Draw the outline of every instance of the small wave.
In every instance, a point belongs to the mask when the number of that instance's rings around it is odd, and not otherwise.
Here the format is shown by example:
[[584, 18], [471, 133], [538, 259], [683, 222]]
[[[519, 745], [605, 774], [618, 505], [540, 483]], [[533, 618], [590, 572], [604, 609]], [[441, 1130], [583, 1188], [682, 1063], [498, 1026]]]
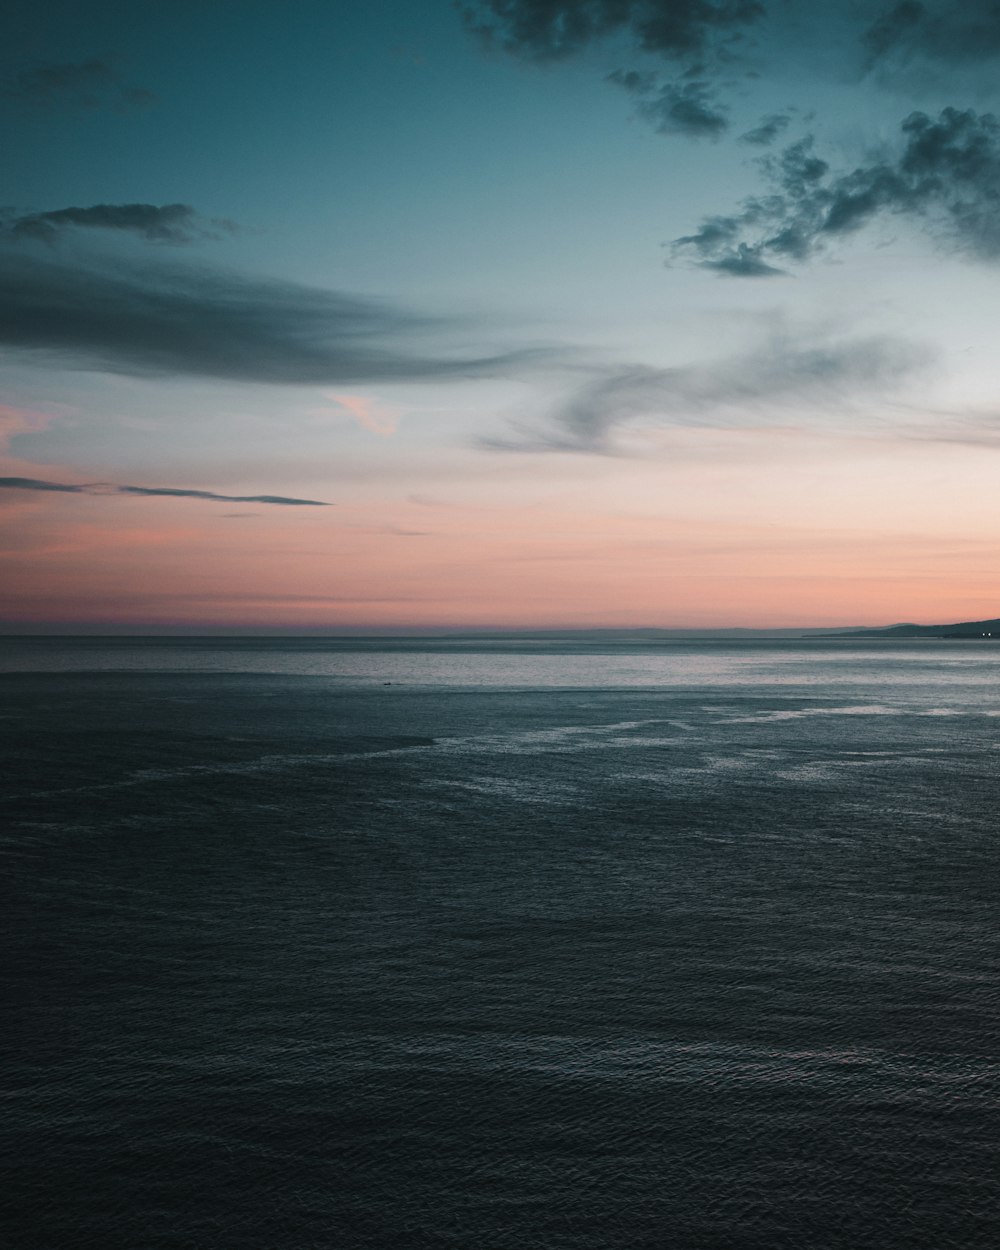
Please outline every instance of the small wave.
[[770, 723], [814, 717], [833, 716], [896, 716], [912, 714], [911, 710], [897, 706], [881, 704], [863, 704], [832, 707], [815, 707], [796, 709], [783, 709], [747, 715], [731, 716], [714, 722], [721, 724], [752, 723]]
[[329, 752], [278, 753], [261, 756], [249, 761], [220, 761], [204, 764], [192, 764], [166, 768], [142, 768], [113, 781], [32, 791], [10, 796], [12, 800], [34, 799], [112, 791], [200, 776], [255, 775], [284, 771], [288, 769], [410, 753], [435, 746], [434, 738], [408, 738], [395, 741], [395, 745], [375, 746], [368, 750], [348, 750]]

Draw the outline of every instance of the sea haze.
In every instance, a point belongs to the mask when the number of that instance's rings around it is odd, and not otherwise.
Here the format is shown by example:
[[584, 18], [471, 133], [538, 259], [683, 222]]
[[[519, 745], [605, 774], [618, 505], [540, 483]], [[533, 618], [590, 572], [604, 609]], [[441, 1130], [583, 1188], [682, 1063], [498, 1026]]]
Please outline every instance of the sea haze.
[[7, 763], [3, 807], [6, 1095], [0, 1138], [8, 1160], [5, 1245], [14, 1250], [768, 1250], [992, 1250], [1000, 1241], [998, 810], [1000, 763], [1000, 650], [990, 642], [819, 640], [609, 644], [552, 640], [52, 639], [0, 639], [0, 726]]

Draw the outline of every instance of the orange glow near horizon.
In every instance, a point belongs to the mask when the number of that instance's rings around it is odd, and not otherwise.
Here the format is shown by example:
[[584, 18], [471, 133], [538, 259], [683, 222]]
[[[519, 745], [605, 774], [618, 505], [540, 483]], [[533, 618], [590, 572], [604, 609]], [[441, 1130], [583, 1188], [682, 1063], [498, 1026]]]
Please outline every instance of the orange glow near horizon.
[[793, 627], [886, 624], [899, 620], [960, 620], [996, 615], [993, 541], [832, 530], [774, 532], [774, 527], [674, 521], [656, 517], [601, 515], [562, 510], [438, 509], [408, 504], [351, 509], [346, 517], [327, 510], [245, 508], [243, 515], [222, 515], [218, 504], [166, 499], [133, 499], [46, 495], [43, 521], [37, 500], [7, 511], [9, 533], [22, 532], [22, 542], [7, 543], [0, 557], [10, 603], [18, 605], [7, 621], [178, 627], [203, 625], [281, 629], [408, 628]]
[[[176, 498], [6, 490], [0, 496], [4, 520], [0, 572], [6, 591], [5, 629], [46, 626], [295, 630], [686, 628], [805, 628], [982, 619], [998, 615], [991, 464], [975, 448], [789, 438], [786, 432], [680, 431], [663, 437], [673, 454], [656, 459], [556, 457], [545, 461], [543, 478], [523, 456], [473, 455], [457, 469], [418, 461], [396, 480], [330, 482], [304, 475], [294, 488], [305, 498], [335, 498], [334, 506], [314, 508]], [[7, 458], [0, 473], [51, 481], [80, 481], [79, 472]], [[258, 494], [260, 481], [226, 484], [225, 494]], [[8, 409], [8, 429], [45, 418]], [[960, 498], [947, 490], [949, 477], [960, 472], [966, 488]]]

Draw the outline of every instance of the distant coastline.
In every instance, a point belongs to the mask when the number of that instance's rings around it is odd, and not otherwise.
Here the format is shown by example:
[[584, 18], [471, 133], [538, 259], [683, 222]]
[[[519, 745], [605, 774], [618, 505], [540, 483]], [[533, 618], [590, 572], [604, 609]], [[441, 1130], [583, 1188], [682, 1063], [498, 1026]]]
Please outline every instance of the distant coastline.
[[1000, 641], [1000, 619], [986, 620], [937, 625], [919, 625], [911, 623], [904, 623], [880, 629], [868, 629], [830, 632], [821, 636], [832, 638], [937, 638], [945, 639], [990, 640]]

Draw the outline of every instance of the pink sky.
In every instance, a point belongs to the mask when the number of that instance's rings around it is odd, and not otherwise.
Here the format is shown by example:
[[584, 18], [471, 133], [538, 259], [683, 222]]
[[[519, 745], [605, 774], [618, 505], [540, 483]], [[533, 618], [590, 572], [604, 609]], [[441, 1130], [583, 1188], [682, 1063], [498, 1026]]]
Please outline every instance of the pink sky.
[[[564, 456], [548, 462], [543, 486], [526, 471], [530, 457], [496, 455], [478, 481], [450, 480], [448, 464], [439, 464], [436, 482], [425, 462], [388, 484], [303, 478], [298, 487], [309, 498], [341, 498], [325, 508], [7, 490], [3, 494], [2, 570], [8, 631], [45, 622], [97, 627], [313, 629], [691, 627], [799, 627], [974, 619], [995, 614], [996, 542], [990, 477], [973, 448], [920, 444], [789, 441], [786, 431], [755, 436], [685, 431], [668, 458], [603, 462], [597, 478], [583, 457]], [[80, 481], [72, 469], [7, 457], [1, 473], [57, 481]], [[956, 471], [980, 487], [954, 498], [941, 486]], [[227, 485], [227, 494], [260, 491], [259, 481]], [[7, 425], [25, 427], [33, 418], [6, 412]], [[887, 488], [888, 464], [897, 468]]]

